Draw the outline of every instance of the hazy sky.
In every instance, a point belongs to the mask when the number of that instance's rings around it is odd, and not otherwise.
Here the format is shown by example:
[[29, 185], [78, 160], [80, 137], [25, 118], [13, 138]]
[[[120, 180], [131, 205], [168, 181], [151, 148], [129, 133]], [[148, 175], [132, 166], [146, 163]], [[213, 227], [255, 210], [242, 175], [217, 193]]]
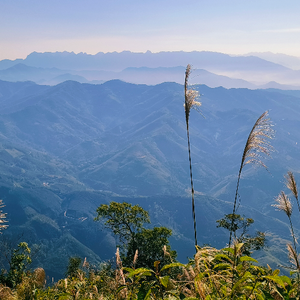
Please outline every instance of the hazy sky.
[[300, 56], [300, 0], [294, 0], [197, 0], [106, 0], [0, 0], [0, 60], [6, 59], [24, 58], [33, 51], [41, 52], [70, 51], [94, 54], [101, 52], [108, 52], [128, 50], [136, 52], [144, 52], [148, 50], [153, 52], [166, 51], [200, 51], [204, 50], [222, 52], [232, 54], [244, 54], [250, 52], [261, 52], [268, 51]]

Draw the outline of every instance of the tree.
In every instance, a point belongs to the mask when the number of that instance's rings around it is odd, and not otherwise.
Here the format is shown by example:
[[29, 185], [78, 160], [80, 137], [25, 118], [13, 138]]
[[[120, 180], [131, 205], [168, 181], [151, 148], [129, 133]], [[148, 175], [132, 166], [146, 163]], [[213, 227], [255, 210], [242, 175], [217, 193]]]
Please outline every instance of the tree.
[[27, 268], [31, 263], [32, 262], [30, 254], [31, 254], [31, 250], [26, 242], [21, 242], [20, 244], [19, 242], [17, 249], [14, 249], [11, 257], [9, 263], [10, 268], [6, 276], [4, 270], [0, 275], [0, 281], [1, 283], [5, 283], [8, 287], [14, 288], [21, 282]]
[[66, 275], [68, 277], [76, 277], [76, 276], [78, 273], [79, 267], [80, 269], [81, 261], [82, 261], [80, 257], [74, 256], [76, 257], [70, 257], [69, 260], [67, 268]]
[[133, 206], [127, 202], [120, 203], [112, 201], [109, 205], [103, 204], [99, 207], [98, 207], [96, 211], [98, 215], [94, 220], [98, 221], [101, 219], [106, 219], [104, 226], [107, 228], [112, 230], [114, 234], [118, 237], [120, 244], [123, 250], [126, 250], [126, 246], [130, 240], [133, 244], [135, 241], [135, 234], [143, 228], [144, 223], [150, 223], [149, 213], [138, 205]]
[[171, 263], [177, 257], [176, 251], [171, 250], [168, 239], [172, 234], [172, 230], [165, 227], [155, 227], [152, 229], [143, 229], [135, 235], [135, 245], [133, 241], [129, 241], [127, 255], [123, 262], [125, 266], [131, 266], [133, 263], [136, 250], [138, 250], [137, 260], [134, 267], [138, 268], [142, 267], [149, 268], [153, 268], [155, 261], [160, 261], [160, 266]]
[[145, 223], [150, 223], [149, 213], [138, 205], [131, 206], [131, 204], [124, 202], [123, 203], [111, 202], [109, 205], [103, 204], [97, 209], [98, 216], [94, 219], [97, 221], [103, 218], [105, 219], [104, 226], [112, 230], [121, 243], [122, 249], [123, 266], [132, 266], [137, 249], [138, 251], [137, 262], [134, 267], [143, 267], [154, 268], [154, 261], [160, 261], [160, 267], [171, 262], [171, 260], [176, 258], [176, 251], [171, 251], [168, 239], [171, 235], [172, 231], [165, 227], [155, 227], [152, 229], [146, 229], [143, 227]]
[[[264, 248], [266, 240], [265, 233], [257, 231], [255, 236], [248, 235], [249, 226], [253, 224], [254, 220], [251, 218], [247, 218], [238, 214], [227, 214], [222, 219], [215, 221], [218, 223], [217, 228], [221, 227], [226, 229], [229, 231], [234, 233], [234, 238], [238, 243], [243, 243], [242, 252], [243, 254], [248, 255], [254, 250], [259, 250]], [[236, 235], [239, 230], [239, 236]]]

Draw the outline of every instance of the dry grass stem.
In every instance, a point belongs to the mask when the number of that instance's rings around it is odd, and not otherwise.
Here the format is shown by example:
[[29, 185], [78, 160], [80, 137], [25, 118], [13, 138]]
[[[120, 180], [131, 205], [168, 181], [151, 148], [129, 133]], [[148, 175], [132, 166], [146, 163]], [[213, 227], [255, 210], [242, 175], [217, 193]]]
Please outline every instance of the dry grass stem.
[[195, 100], [199, 97], [199, 93], [195, 90], [188, 88], [188, 85], [189, 77], [191, 73], [191, 66], [192, 65], [188, 64], [186, 69], [185, 76], [184, 93], [185, 91], [185, 101], [184, 105], [185, 109], [186, 125], [187, 129], [188, 151], [189, 156], [190, 178], [191, 182], [192, 204], [192, 214], [194, 225], [194, 230], [195, 248], [197, 245], [197, 238], [196, 221], [195, 210], [194, 191], [193, 180], [192, 171], [191, 152], [190, 148], [189, 127], [189, 117], [191, 109], [194, 108], [198, 107], [202, 104], [201, 103]]

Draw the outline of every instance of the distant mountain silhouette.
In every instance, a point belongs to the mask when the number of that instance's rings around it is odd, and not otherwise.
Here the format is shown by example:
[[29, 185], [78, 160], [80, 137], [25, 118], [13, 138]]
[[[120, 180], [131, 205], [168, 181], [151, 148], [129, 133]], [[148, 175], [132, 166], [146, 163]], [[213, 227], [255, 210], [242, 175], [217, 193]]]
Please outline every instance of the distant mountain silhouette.
[[[76, 54], [72, 52], [39, 53], [33, 52], [25, 59], [12, 61], [6, 60], [0, 61], [0, 79], [12, 81], [31, 80], [41, 84], [57, 84], [65, 79], [78, 81], [82, 83], [87, 82], [98, 83], [114, 79], [120, 79], [132, 83], [155, 84], [171, 81], [182, 83], [183, 79], [177, 67], [185, 68], [187, 64], [192, 64], [194, 69], [203, 70], [198, 82], [214, 87], [219, 85], [228, 88], [254, 88], [258, 86], [262, 87], [269, 82], [276, 82], [284, 89], [298, 89], [300, 80], [300, 71], [293, 70], [276, 63], [254, 56], [232, 56], [220, 53], [203, 51], [185, 52], [181, 51], [152, 53], [148, 51], [144, 53], [135, 53], [128, 51], [123, 52], [101, 53], [94, 55], [83, 53]], [[15, 65], [20, 63], [39, 69], [28, 69], [24, 67], [11, 68]], [[204, 75], [204, 71], [209, 72]]]
[[291, 69], [296, 70], [300, 70], [300, 57], [297, 57], [284, 54], [268, 52], [253, 52], [244, 56], [255, 56], [263, 59], [272, 62], [279, 64]]

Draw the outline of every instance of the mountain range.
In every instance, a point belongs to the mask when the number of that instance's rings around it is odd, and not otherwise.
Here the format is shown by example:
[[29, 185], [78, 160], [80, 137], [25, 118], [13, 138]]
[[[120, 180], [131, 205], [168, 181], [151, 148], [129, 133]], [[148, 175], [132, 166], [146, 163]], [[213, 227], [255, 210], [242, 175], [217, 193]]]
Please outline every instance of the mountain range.
[[[186, 131], [183, 103], [184, 97], [183, 86], [173, 82], [151, 85], [126, 83], [118, 79], [99, 84], [91, 84], [68, 81], [52, 86], [36, 84], [32, 82], [14, 82], [0, 81], [0, 176], [1, 196], [6, 206], [4, 210], [8, 215], [9, 227], [1, 238], [13, 241], [17, 235], [29, 241], [31, 246], [37, 251], [36, 264], [43, 266], [49, 276], [61, 276], [70, 256], [78, 255], [95, 264], [113, 257], [115, 249], [115, 241], [110, 232], [103, 230], [101, 224], [93, 221], [97, 207], [112, 200], [136, 203], [149, 210], [153, 225], [166, 226], [173, 230], [172, 245], [178, 252], [179, 260], [184, 261], [194, 253]], [[271, 89], [262, 90], [214, 88], [203, 85], [194, 85], [201, 95], [201, 112], [192, 111], [190, 119], [191, 149], [196, 197], [196, 215], [198, 223], [199, 243], [223, 248], [228, 240], [228, 233], [216, 228], [216, 220], [231, 212], [239, 165], [248, 134], [256, 120], [267, 109], [277, 134], [271, 142], [274, 148], [271, 159], [266, 160], [268, 172], [262, 168], [246, 167], [240, 185], [240, 213], [255, 219], [253, 230], [268, 231], [269, 249], [258, 254], [263, 262], [275, 265], [280, 261], [287, 263], [285, 244], [290, 238], [286, 217], [271, 206], [275, 198], [284, 187], [283, 176], [290, 169], [298, 180], [300, 171], [299, 147], [300, 137], [300, 92]], [[295, 208], [293, 217], [297, 235], [299, 234], [300, 222]]]
[[[261, 54], [242, 56], [231, 56], [227, 54], [212, 52], [165, 52], [153, 53], [149, 51], [145, 53], [135, 53], [128, 51], [99, 54], [93, 55], [82, 53], [76, 54], [72, 52], [40, 53], [34, 52], [28, 55], [25, 59], [7, 60], [0, 61], [0, 80], [11, 81], [33, 81], [39, 84], [55, 85], [70, 79], [83, 83], [99, 84], [109, 80], [118, 79], [131, 83], [153, 85], [165, 82], [174, 82], [182, 84], [183, 80], [184, 69], [188, 63], [193, 65], [194, 75], [191, 79], [192, 84], [201, 83], [213, 87], [222, 86], [228, 88], [260, 88], [299, 89], [300, 71], [286, 66], [293, 63], [297, 66], [297, 57], [289, 57], [289, 64], [285, 63], [288, 59], [279, 55], [265, 55]], [[275, 62], [283, 62], [283, 65]]]

